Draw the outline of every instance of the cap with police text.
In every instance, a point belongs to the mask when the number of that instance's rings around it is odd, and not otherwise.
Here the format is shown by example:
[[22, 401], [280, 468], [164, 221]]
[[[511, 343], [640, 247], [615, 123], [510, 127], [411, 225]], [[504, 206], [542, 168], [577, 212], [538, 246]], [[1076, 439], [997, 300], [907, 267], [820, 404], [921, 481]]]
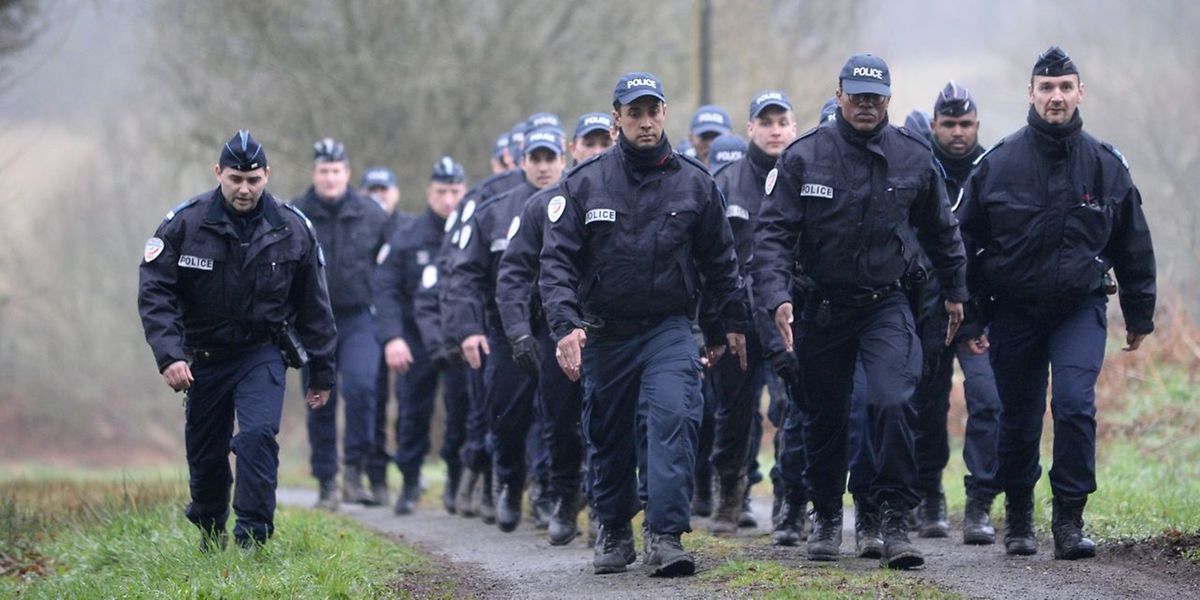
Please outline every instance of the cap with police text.
[[786, 111], [792, 111], [792, 106], [788, 97], [784, 92], [777, 90], [767, 90], [760, 93], [753, 97], [749, 106], [749, 119], [756, 119], [764, 109], [771, 106], [776, 106], [781, 108]]
[[533, 129], [525, 133], [524, 144], [524, 154], [528, 155], [537, 149], [546, 149], [551, 151], [558, 156], [564, 154], [564, 132], [559, 128], [551, 126], [546, 126]]
[[251, 171], [268, 166], [266, 153], [262, 146], [251, 136], [248, 130], [242, 129], [237, 132], [222, 148], [218, 163], [220, 167], [226, 167], [241, 171]]
[[397, 180], [395, 175], [391, 170], [384, 167], [371, 167], [365, 171], [361, 183], [361, 187], [365, 189], [369, 189], [373, 187], [392, 187], [397, 185]]
[[731, 116], [722, 108], [714, 105], [705, 105], [697, 109], [691, 120], [690, 131], [692, 135], [702, 135], [708, 133], [726, 134], [732, 130]]
[[665, 102], [665, 97], [661, 81], [655, 75], [645, 72], [631, 72], [621, 76], [616, 85], [613, 92], [613, 102], [623, 105], [629, 104], [635, 100], [644, 96], [651, 96]]
[[466, 179], [463, 167], [449, 156], [443, 156], [434, 165], [431, 172], [430, 180], [434, 182], [455, 184], [460, 183], [464, 183]]
[[595, 131], [610, 131], [613, 125], [611, 116], [604, 113], [597, 112], [593, 113], [587, 113], [579, 117], [576, 124], [573, 137], [577, 139], [586, 136]]
[[550, 126], [562, 128], [561, 121], [557, 115], [547, 112], [540, 112], [530, 115], [526, 120], [526, 130], [531, 130], [539, 127]]
[[934, 113], [948, 116], [957, 117], [976, 111], [977, 107], [968, 89], [951, 80], [939, 93], [934, 106]]
[[843, 92], [854, 95], [861, 94], [873, 94], [891, 97], [890, 82], [890, 75], [888, 67], [884, 60], [877, 56], [870, 54], [856, 54], [848, 59], [843, 67], [839, 76], [840, 85]]
[[721, 135], [714, 139], [709, 150], [708, 162], [710, 166], [710, 170], [715, 172], [720, 166], [741, 159], [745, 154], [747, 147], [747, 142], [739, 136], [730, 133]]
[[327, 137], [315, 143], [313, 147], [313, 160], [319, 162], [341, 162], [349, 160], [343, 144], [331, 138]]
[[1079, 74], [1076, 65], [1061, 47], [1051, 45], [1047, 50], [1040, 54], [1033, 68], [1032, 76], [1043, 76], [1056, 77], [1074, 74]]
[[508, 147], [510, 155], [514, 161], [518, 161], [521, 155], [523, 138], [526, 127], [526, 121], [518, 121], [508, 133]]
[[819, 124], [836, 119], [836, 113], [839, 107], [837, 97], [830, 97], [821, 107], [819, 119]]
[[496, 140], [493, 152], [493, 158], [499, 158], [508, 147], [509, 141], [509, 134], [506, 132], [499, 135]]

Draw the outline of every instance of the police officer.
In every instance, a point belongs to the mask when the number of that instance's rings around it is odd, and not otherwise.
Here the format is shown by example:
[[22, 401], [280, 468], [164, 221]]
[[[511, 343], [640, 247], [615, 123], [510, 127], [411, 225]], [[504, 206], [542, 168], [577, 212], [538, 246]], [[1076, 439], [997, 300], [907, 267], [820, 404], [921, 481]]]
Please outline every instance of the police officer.
[[[448, 274], [450, 307], [460, 316], [464, 335], [461, 351], [472, 369], [483, 368], [482, 354], [488, 355], [485, 385], [489, 418], [489, 434], [494, 442], [492, 468], [498, 527], [505, 532], [512, 532], [519, 522], [526, 475], [526, 440], [534, 420], [537, 385], [535, 374], [518, 366], [513, 357], [514, 349], [505, 335], [496, 304], [495, 283], [501, 257], [521, 225], [519, 216], [527, 200], [538, 191], [557, 182], [566, 166], [562, 131], [552, 126], [541, 126], [525, 131], [521, 168], [525, 174], [525, 182], [481, 206], [470, 224], [465, 226], [459, 240], [459, 252]], [[533, 343], [531, 337], [518, 341], [518, 347]]]
[[[548, 202], [553, 195], [553, 187], [531, 196], [520, 213], [517, 230], [508, 242], [500, 263], [496, 283], [496, 303], [506, 336], [513, 349], [513, 359], [519, 366], [537, 377], [538, 400], [547, 419], [544, 435], [550, 456], [550, 493], [556, 500], [548, 528], [548, 540], [553, 545], [567, 545], [577, 534], [577, 514], [581, 506], [580, 493], [583, 446], [579, 424], [583, 390], [578, 382], [570, 380], [557, 366], [554, 341], [550, 334], [537, 290], [537, 279], [540, 269], [539, 256], [542, 248]], [[603, 113], [587, 113], [578, 118], [569, 150], [577, 165], [612, 146], [612, 117]]]
[[465, 411], [467, 407], [465, 374], [461, 370], [444, 363], [440, 369], [431, 358], [430, 346], [441, 340], [425, 340], [418, 325], [414, 297], [419, 288], [435, 285], [437, 276], [433, 261], [440, 246], [447, 218], [466, 192], [464, 169], [450, 157], [442, 157], [433, 167], [426, 189], [427, 210], [409, 226], [395, 231], [375, 276], [375, 301], [378, 337], [383, 347], [387, 367], [399, 375], [396, 393], [399, 406], [396, 424], [397, 451], [394, 458], [403, 478], [403, 489], [394, 509], [397, 515], [413, 513], [421, 493], [420, 472], [424, 457], [430, 451], [430, 426], [440, 380], [446, 419], [441, 455], [447, 467], [447, 478], [442, 502], [449, 512], [455, 512], [454, 495], [461, 471], [459, 452], [464, 434]]
[[637, 485], [631, 476], [639, 465], [646, 481], [645, 562], [658, 577], [693, 574], [695, 561], [682, 548], [679, 535], [690, 530], [690, 501], [701, 412], [700, 365], [692, 342], [691, 323], [703, 281], [726, 333], [709, 331], [709, 359], [715, 362], [726, 345], [744, 361], [746, 321], [744, 295], [721, 196], [704, 166], [672, 151], [662, 128], [667, 114], [661, 81], [647, 72], [622, 75], [613, 92], [614, 122], [619, 131], [618, 147], [579, 166], [566, 177], [549, 203], [539, 284], [552, 332], [558, 344], [559, 365], [571, 379], [584, 378], [583, 427], [589, 446], [593, 499], [600, 527], [593, 564], [596, 573], [621, 572], [636, 558], [630, 521], [638, 509]]
[[509, 137], [508, 131], [497, 136], [494, 147], [490, 164], [491, 174], [497, 174], [502, 173], [512, 168], [512, 164], [511, 159], [508, 153]]
[[[376, 339], [372, 314], [371, 278], [379, 254], [389, 235], [387, 213], [374, 202], [358, 194], [349, 184], [351, 173], [344, 145], [330, 138], [325, 138], [314, 144], [312, 186], [293, 202], [311, 221], [327, 258], [331, 302], [338, 330], [338, 355], [343, 395], [346, 401], [343, 451], [342, 456], [345, 467], [343, 500], [360, 503], [366, 495], [362, 482], [367, 458], [374, 445], [376, 386], [380, 349]], [[318, 507], [334, 511], [338, 506], [336, 479], [337, 471], [337, 389], [336, 385], [329, 404], [309, 412], [307, 421], [311, 450], [311, 472], [320, 483]]]
[[[920, 356], [912, 313], [902, 289], [907, 276], [917, 269], [917, 247], [922, 247], [931, 258], [944, 289], [955, 333], [965, 299], [965, 259], [956, 224], [925, 138], [887, 125], [890, 77], [886, 63], [876, 55], [852, 55], [840, 71], [836, 121], [800, 136], [780, 157], [777, 168], [768, 174], [756, 240], [753, 283], [757, 300], [774, 315], [776, 325], [789, 347], [794, 340], [801, 367], [799, 393], [805, 414], [805, 438], [808, 463], [804, 478], [813, 507], [813, 530], [808, 540], [808, 556], [814, 560], [836, 560], [841, 542], [842, 501], [846, 477], [847, 419], [855, 360], [861, 356], [867, 380], [872, 448], [878, 472], [871, 486], [871, 500], [881, 508], [884, 545], [881, 564], [897, 569], [923, 565], [923, 555], [908, 541], [906, 515], [916, 503], [916, 463], [908, 421], [911, 397], [920, 372]], [[804, 293], [793, 331], [793, 281]]]
[[693, 115], [690, 123], [688, 140], [695, 157], [711, 168], [708, 161], [711, 144], [717, 137], [732, 132], [732, 122], [731, 118], [726, 110], [716, 105], [705, 105], [698, 108]]
[[306, 401], [315, 410], [326, 404], [334, 384], [336, 332], [327, 293], [322, 252], [306, 219], [298, 210], [279, 203], [266, 189], [270, 172], [264, 148], [244, 129], [226, 142], [214, 171], [219, 187], [184, 202], [169, 212], [145, 247], [140, 273], [138, 306], [146, 338], [167, 386], [186, 393], [185, 436], [191, 498], [185, 516], [202, 531], [201, 551], [213, 550], [226, 545], [231, 483], [235, 481], [228, 462], [230, 449], [236, 453], [235, 540], [244, 547], [265, 543], [272, 534], [278, 464], [278, 434], [286, 379], [282, 348], [296, 362], [306, 349], [310, 375]]
[[378, 166], [366, 169], [359, 187], [365, 191], [365, 195], [376, 202], [389, 215], [395, 214], [400, 198], [400, 192], [395, 174], [389, 168]]
[[747, 141], [735, 134], [730, 133], [721, 135], [715, 138], [709, 149], [708, 162], [710, 169], [714, 173], [725, 165], [743, 158], [746, 152], [747, 146]]
[[[964, 439], [963, 457], [968, 473], [964, 478], [967, 498], [963, 524], [963, 541], [968, 544], [991, 544], [996, 539], [989, 514], [992, 501], [1000, 490], [996, 482], [1000, 405], [993, 374], [985, 348], [978, 353], [956, 344], [949, 347], [942, 345], [947, 316], [941, 308], [940, 290], [934, 281], [926, 281], [921, 292], [923, 315], [919, 316], [918, 328], [924, 345], [924, 375], [912, 400], [918, 416], [914, 422], [914, 439], [917, 456], [919, 489], [922, 499], [915, 512], [919, 534], [923, 537], [946, 537], [949, 529], [941, 480], [950, 452], [947, 430], [947, 415], [953, 375], [953, 364], [956, 357], [964, 375], [964, 395], [968, 413]], [[979, 122], [976, 103], [966, 88], [951, 80], [939, 93], [934, 105], [932, 130], [934, 154], [944, 169], [947, 194], [954, 204], [974, 162], [984, 151], [977, 141]]]
[[974, 342], [986, 348], [990, 335], [992, 364], [1002, 405], [998, 479], [1006, 494], [1006, 552], [1023, 556], [1038, 551], [1032, 524], [1034, 486], [1042, 474], [1038, 461], [1048, 375], [1053, 381], [1051, 406], [1054, 423], [1053, 466], [1049, 474], [1053, 498], [1052, 528], [1056, 558], [1075, 559], [1094, 556], [1095, 546], [1083, 533], [1083, 512], [1089, 494], [1095, 491], [1095, 386], [1105, 353], [1107, 296], [1107, 271], [1114, 268], [1127, 332], [1125, 351], [1137, 350], [1153, 328], [1156, 287], [1155, 257], [1139, 193], [1118, 150], [1084, 132], [1078, 107], [1085, 93], [1076, 64], [1060, 47], [1052, 46], [1037, 58], [1030, 81], [1027, 125], [1001, 141], [980, 158], [963, 191], [962, 226], [969, 254], [972, 292], [985, 304], [981, 320], [991, 328]]
[[[714, 179], [727, 201], [725, 213], [731, 228], [741, 272], [746, 273], [753, 254], [754, 232], [767, 173], [774, 167], [777, 158], [797, 134], [790, 99], [780, 90], [765, 90], [751, 98], [747, 126], [749, 144], [730, 134], [718, 137], [710, 149], [710, 164], [717, 164], [727, 157], [735, 160], [715, 170]], [[714, 366], [709, 375], [715, 394], [715, 422], [712, 460], [717, 477], [717, 507], [709, 527], [713, 534], [731, 534], [737, 531], [743, 506], [748, 498], [748, 459], [755, 449], [750, 446], [753, 420], [758, 411], [758, 400], [764, 381], [763, 341], [752, 327], [747, 336], [747, 370], [741, 370], [737, 357], [725, 356]], [[720, 156], [736, 150], [725, 148], [730, 137], [740, 142], [745, 151], [745, 157]], [[768, 334], [780, 343], [775, 352], [782, 351], [782, 340], [775, 336], [769, 320], [764, 319]], [[754, 313], [748, 304], [746, 312]]]

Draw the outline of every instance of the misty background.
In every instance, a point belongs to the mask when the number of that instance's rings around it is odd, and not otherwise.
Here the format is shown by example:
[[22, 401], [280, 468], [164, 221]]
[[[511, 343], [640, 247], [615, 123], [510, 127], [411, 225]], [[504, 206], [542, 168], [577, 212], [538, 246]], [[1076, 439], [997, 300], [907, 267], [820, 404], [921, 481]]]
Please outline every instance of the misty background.
[[[283, 199], [300, 194], [308, 185], [312, 142], [327, 135], [346, 142], [356, 182], [366, 167], [384, 164], [399, 173], [403, 209], [420, 211], [429, 167], [446, 153], [463, 163], [473, 183], [484, 178], [494, 138], [534, 111], [553, 111], [570, 127], [583, 112], [610, 110], [611, 87], [623, 71], [649, 70], [665, 81], [669, 138], [679, 142], [700, 99], [697, 0], [562, 2], [546, 0], [284, 0], [177, 2], [166, 0], [0, 0], [0, 463], [28, 460], [97, 464], [179, 460], [182, 456], [182, 398], [170, 392], [157, 373], [136, 313], [137, 269], [144, 243], [171, 206], [216, 184], [211, 173], [221, 144], [239, 128], [249, 128], [269, 152], [272, 192]], [[850, 54], [872, 51], [888, 61], [894, 86], [890, 120], [899, 125], [914, 107], [930, 111], [938, 91], [950, 78], [971, 89], [979, 108], [985, 147], [1025, 124], [1029, 73], [1036, 56], [1052, 43], [1066, 48], [1081, 70], [1086, 95], [1081, 108], [1085, 129], [1121, 149], [1142, 192], [1159, 259], [1160, 311], [1195, 309], [1200, 277], [1196, 264], [1200, 145], [1193, 105], [1200, 96], [1200, 3], [1181, 1], [1015, 1], [1006, 2], [865, 0], [829, 2], [711, 0], [710, 97], [742, 124], [751, 95], [775, 87], [789, 92], [803, 130], [815, 124], [820, 105], [836, 89], [838, 69]], [[303, 404], [294, 378], [284, 416], [284, 447], [294, 452], [306, 447]], [[1152, 336], [1144, 351], [1156, 352]]]

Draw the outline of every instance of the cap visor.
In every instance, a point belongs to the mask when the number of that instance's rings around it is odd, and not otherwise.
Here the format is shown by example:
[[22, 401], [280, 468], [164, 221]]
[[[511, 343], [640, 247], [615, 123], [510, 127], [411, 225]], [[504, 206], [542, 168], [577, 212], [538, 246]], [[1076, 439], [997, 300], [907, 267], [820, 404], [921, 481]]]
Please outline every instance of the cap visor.
[[593, 124], [579, 129], [574, 133], [574, 138], [584, 137], [589, 134], [596, 131], [603, 131], [608, 132], [609, 128], [602, 125]]
[[786, 111], [790, 111], [794, 109], [789, 104], [779, 101], [769, 101], [757, 108], [757, 109], [751, 116], [751, 118], [757, 118], [766, 108], [774, 106], [781, 108]]
[[617, 96], [617, 100], [620, 104], [625, 105], [629, 104], [638, 99], [647, 96], [654, 97], [661, 101], [665, 102], [665, 98], [660, 92], [654, 91], [640, 90], [631, 90]]
[[857, 95], [858, 94], [872, 94], [890, 97], [891, 95], [890, 87], [888, 85], [874, 82], [860, 81], [846, 79], [842, 81], [842, 88], [845, 93]]
[[690, 131], [694, 135], [702, 135], [708, 133], [726, 134], [732, 132], [729, 128], [721, 125], [710, 123], [705, 123], [695, 127]]
[[541, 141], [534, 141], [524, 148], [524, 155], [527, 156], [537, 149], [548, 149], [556, 155], [563, 155], [563, 149], [549, 142]]

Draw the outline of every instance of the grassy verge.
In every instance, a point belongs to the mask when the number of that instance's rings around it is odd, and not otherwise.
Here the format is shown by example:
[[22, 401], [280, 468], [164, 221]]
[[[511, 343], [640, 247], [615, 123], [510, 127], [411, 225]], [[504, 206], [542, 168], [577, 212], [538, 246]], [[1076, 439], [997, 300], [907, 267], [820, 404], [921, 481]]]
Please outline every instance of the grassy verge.
[[276, 536], [259, 551], [244, 551], [235, 547], [207, 554], [197, 551], [198, 531], [181, 516], [187, 487], [178, 481], [129, 481], [119, 482], [34, 482], [12, 481], [0, 484], [0, 581], [0, 596], [47, 598], [120, 597], [257, 598], [379, 598], [453, 595], [453, 588], [424, 556], [364, 529], [348, 519], [305, 510], [283, 509], [276, 514]]

